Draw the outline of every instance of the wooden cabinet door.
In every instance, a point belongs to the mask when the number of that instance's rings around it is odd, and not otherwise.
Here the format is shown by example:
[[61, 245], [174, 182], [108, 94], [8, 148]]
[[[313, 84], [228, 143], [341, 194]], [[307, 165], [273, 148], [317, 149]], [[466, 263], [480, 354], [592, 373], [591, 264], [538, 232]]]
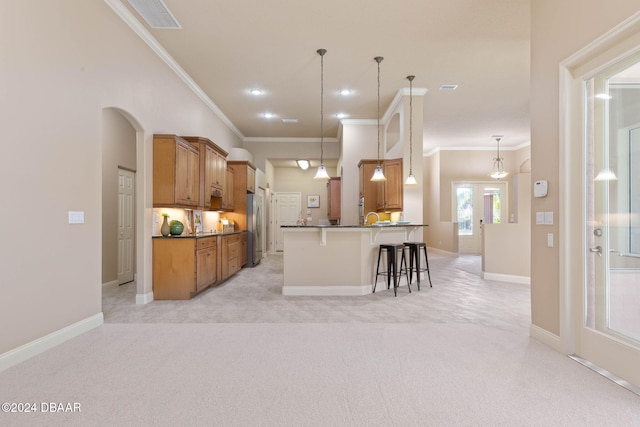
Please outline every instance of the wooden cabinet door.
[[213, 184], [215, 188], [222, 190], [224, 189], [225, 176], [226, 172], [226, 159], [221, 153], [216, 153], [215, 163], [214, 170]]
[[247, 192], [251, 193], [255, 193], [255, 169], [252, 168], [248, 166], [247, 169]]
[[175, 171], [176, 169], [175, 195], [176, 203], [188, 205], [192, 203], [190, 191], [191, 191], [190, 183], [192, 171], [190, 165], [190, 151], [184, 146], [180, 144], [176, 144], [176, 152]]
[[217, 271], [216, 252], [215, 247], [209, 247], [211, 248], [201, 249], [197, 251], [196, 262], [196, 291], [199, 291], [203, 289], [216, 281]]
[[333, 177], [335, 178], [330, 178], [327, 184], [328, 192], [328, 220], [339, 220], [341, 216], [341, 178], [337, 177]]
[[225, 176], [224, 187], [222, 201], [223, 209], [229, 211], [234, 211], [234, 173], [231, 168], [227, 168]]
[[384, 183], [384, 209], [387, 210], [398, 211], [403, 209], [403, 192], [402, 169], [402, 159], [394, 159], [392, 160], [385, 160], [384, 165], [384, 171], [387, 179]]

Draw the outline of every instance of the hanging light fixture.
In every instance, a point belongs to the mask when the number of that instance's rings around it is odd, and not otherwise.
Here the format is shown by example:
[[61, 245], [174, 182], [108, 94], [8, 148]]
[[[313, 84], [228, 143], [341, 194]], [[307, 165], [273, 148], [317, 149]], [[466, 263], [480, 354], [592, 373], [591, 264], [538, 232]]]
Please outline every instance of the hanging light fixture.
[[415, 76], [411, 75], [406, 77], [410, 81], [409, 117], [409, 141], [410, 149], [409, 170], [409, 174], [405, 182], [405, 185], [417, 185], [417, 182], [412, 172], [412, 83], [415, 77]]
[[500, 155], [499, 143], [501, 139], [501, 135], [496, 137], [497, 145], [497, 156], [494, 158], [493, 169], [492, 173], [489, 175], [493, 178], [498, 180], [504, 178], [509, 174], [504, 170], [503, 159]]
[[324, 107], [323, 103], [324, 93], [324, 56], [327, 52], [326, 49], [318, 49], [317, 52], [321, 58], [321, 87], [320, 120], [320, 125], [321, 147], [321, 161], [316, 173], [313, 179], [329, 179], [330, 177], [327, 172], [326, 168], [323, 162], [323, 131]]
[[377, 144], [378, 148], [377, 159], [377, 166], [371, 179], [371, 181], [386, 181], [386, 177], [384, 176], [384, 172], [380, 160], [380, 64], [384, 58], [379, 56], [374, 58], [377, 63]]

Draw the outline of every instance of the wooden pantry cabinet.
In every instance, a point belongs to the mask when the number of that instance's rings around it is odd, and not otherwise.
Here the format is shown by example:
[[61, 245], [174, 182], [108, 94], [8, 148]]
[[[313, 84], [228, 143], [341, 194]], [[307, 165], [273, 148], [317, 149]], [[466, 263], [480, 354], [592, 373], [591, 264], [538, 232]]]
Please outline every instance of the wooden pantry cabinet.
[[200, 177], [200, 163], [199, 152], [197, 148], [181, 137], [174, 135], [158, 134], [154, 136], [153, 155], [153, 207], [174, 207], [195, 208], [199, 207]]

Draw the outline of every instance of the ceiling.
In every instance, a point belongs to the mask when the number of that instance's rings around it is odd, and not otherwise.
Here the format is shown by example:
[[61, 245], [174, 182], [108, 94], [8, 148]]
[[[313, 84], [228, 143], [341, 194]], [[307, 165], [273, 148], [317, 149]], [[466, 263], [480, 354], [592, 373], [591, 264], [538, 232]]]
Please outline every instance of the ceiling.
[[[415, 75], [413, 87], [428, 89], [424, 99], [424, 153], [439, 147], [494, 147], [493, 134], [502, 134], [501, 148], [507, 149], [529, 143], [529, 52], [530, 0], [396, 0], [392, 2], [365, 0], [332, 0], [310, 1], [270, 0], [253, 1], [163, 0], [182, 29], [152, 29], [126, 0], [121, 1], [218, 107], [244, 141], [320, 138], [320, 57], [316, 52], [320, 47], [327, 50], [324, 60], [324, 138], [337, 138], [339, 123], [336, 113], [348, 113], [348, 119], [377, 119], [377, 65], [373, 58], [382, 55], [380, 86], [380, 115], [384, 113], [398, 91], [409, 86], [406, 76]], [[440, 86], [451, 84], [459, 85], [455, 91], [441, 91]], [[265, 91], [261, 96], [252, 96], [248, 91], [255, 88]], [[350, 96], [339, 95], [341, 89], [353, 90]], [[267, 111], [277, 116], [269, 120], [262, 116]], [[297, 123], [283, 123], [281, 119], [297, 119]]]

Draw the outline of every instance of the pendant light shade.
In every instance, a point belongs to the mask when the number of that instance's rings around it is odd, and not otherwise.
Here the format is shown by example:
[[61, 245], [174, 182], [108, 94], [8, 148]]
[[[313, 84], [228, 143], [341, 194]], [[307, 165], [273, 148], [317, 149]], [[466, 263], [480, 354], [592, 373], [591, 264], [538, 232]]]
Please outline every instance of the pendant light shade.
[[322, 164], [318, 167], [315, 177], [314, 175], [314, 179], [329, 179], [330, 177], [327, 172], [326, 167]]
[[326, 49], [318, 49], [317, 52], [321, 58], [321, 68], [320, 103], [320, 119], [321, 159], [320, 165], [318, 168], [314, 179], [329, 179], [330, 177], [327, 172], [326, 168], [323, 162], [323, 129], [324, 109], [324, 105], [323, 101], [324, 97], [324, 55], [327, 53]]
[[409, 144], [410, 148], [409, 169], [409, 174], [405, 182], [405, 185], [417, 185], [417, 182], [412, 172], [412, 83], [415, 77], [415, 76], [411, 75], [406, 77], [410, 81], [409, 115]]
[[499, 144], [502, 137], [496, 137], [497, 145], [497, 155], [494, 159], [493, 168], [492, 174], [491, 172], [490, 177], [499, 180], [506, 177], [509, 173], [504, 170], [503, 159], [500, 155]]
[[377, 151], [377, 166], [371, 179], [371, 181], [386, 181], [386, 177], [384, 176], [384, 172], [380, 160], [380, 64], [384, 58], [379, 56], [374, 58], [377, 63]]

